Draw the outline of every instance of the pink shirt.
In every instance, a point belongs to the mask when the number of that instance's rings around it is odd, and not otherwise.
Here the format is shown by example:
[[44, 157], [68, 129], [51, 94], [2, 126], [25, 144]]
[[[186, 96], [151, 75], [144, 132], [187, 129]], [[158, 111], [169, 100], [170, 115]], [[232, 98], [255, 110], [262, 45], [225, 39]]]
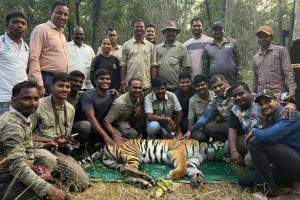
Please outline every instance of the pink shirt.
[[39, 86], [44, 86], [43, 81], [41, 71], [52, 72], [52, 73], [59, 72], [68, 72], [68, 62], [67, 41], [64, 34], [62, 29], [57, 28], [52, 22], [48, 20], [47, 22], [36, 26], [33, 30], [30, 37], [30, 46], [29, 69], [29, 77], [32, 79], [37, 81]]

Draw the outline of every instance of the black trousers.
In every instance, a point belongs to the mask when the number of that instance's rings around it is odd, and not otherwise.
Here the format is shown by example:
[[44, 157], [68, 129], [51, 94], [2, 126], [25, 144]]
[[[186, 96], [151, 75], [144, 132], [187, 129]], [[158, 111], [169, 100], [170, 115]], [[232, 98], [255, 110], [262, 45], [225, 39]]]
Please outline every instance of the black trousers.
[[300, 181], [300, 157], [295, 150], [286, 145], [277, 143], [275, 144], [265, 142], [260, 140], [254, 137], [249, 144], [250, 152], [255, 168], [255, 172], [250, 172], [246, 175], [242, 176], [239, 181], [241, 185], [250, 186], [255, 183], [266, 183], [266, 188], [267, 196], [276, 196], [278, 192], [278, 184], [290, 184]]

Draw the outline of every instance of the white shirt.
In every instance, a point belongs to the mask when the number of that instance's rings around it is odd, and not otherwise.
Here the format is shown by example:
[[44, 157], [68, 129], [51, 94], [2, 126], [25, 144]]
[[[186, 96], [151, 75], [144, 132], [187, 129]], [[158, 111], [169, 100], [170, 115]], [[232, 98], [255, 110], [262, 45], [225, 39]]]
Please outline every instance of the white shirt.
[[92, 48], [88, 45], [83, 43], [81, 47], [77, 46], [73, 41], [69, 42], [68, 41], [69, 66], [69, 72], [76, 70], [80, 71], [85, 74], [85, 79], [83, 87], [88, 89], [93, 88], [93, 87], [90, 80], [90, 68], [92, 60], [95, 56], [95, 54]]
[[12, 88], [18, 83], [29, 79], [26, 72], [27, 68], [28, 61], [29, 55], [29, 48], [27, 44], [22, 39], [22, 43], [20, 49], [17, 43], [10, 39], [6, 32], [5, 34], [0, 36], [0, 102], [10, 102], [12, 94]]

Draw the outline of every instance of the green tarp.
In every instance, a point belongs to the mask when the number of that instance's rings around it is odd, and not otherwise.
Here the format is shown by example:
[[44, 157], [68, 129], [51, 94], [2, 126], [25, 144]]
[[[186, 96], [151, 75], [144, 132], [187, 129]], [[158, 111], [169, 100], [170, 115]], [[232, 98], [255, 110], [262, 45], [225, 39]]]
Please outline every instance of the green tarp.
[[[240, 169], [232, 166], [224, 162], [214, 161], [205, 161], [200, 167], [201, 171], [205, 174], [205, 182], [224, 181], [230, 183], [237, 183], [238, 176], [240, 172]], [[122, 182], [118, 174], [115, 170], [106, 167], [100, 162], [98, 162], [85, 168], [86, 172], [95, 180], [107, 182]], [[144, 172], [148, 174], [154, 178], [166, 178], [168, 172], [172, 169], [171, 165], [162, 163], [158, 164], [142, 164], [139, 169]], [[187, 177], [183, 177], [179, 182], [189, 183], [189, 179]]]

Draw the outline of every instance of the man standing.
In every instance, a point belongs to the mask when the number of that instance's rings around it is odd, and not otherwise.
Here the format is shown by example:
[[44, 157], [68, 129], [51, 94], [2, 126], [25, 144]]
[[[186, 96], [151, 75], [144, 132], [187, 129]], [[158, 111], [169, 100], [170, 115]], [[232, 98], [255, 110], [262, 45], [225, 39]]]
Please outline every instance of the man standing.
[[78, 70], [84, 73], [85, 78], [83, 87], [87, 89], [93, 88], [93, 87], [90, 80], [90, 75], [89, 73], [92, 60], [95, 56], [95, 54], [92, 48], [88, 45], [83, 42], [85, 37], [83, 28], [78, 26], [74, 28], [73, 33], [73, 41], [69, 42], [68, 43], [68, 47], [69, 67], [69, 71], [71, 72], [75, 70]]
[[152, 86], [154, 91], [149, 94], [145, 97], [145, 112], [147, 121], [146, 130], [149, 138], [164, 138], [164, 139], [177, 137], [181, 139], [182, 133], [180, 127], [180, 123], [182, 115], [182, 109], [180, 104], [175, 94], [167, 91], [167, 85], [166, 81], [158, 78], [152, 81]]
[[[31, 116], [32, 122], [32, 128], [34, 136], [34, 141], [44, 143], [53, 141], [58, 143], [58, 150], [52, 154], [43, 154], [43, 152], [36, 152], [36, 157], [45, 162], [51, 164], [53, 170], [58, 169], [61, 173], [65, 173], [65, 170], [71, 171], [67, 178], [69, 182], [74, 184], [75, 189], [82, 190], [86, 189], [89, 183], [88, 177], [78, 163], [69, 155], [72, 149], [70, 147], [70, 136], [73, 125], [73, 121], [75, 113], [74, 107], [67, 101], [67, 98], [70, 93], [70, 88], [71, 86], [68, 74], [62, 73], [57, 73], [53, 78], [52, 95], [40, 99], [40, 103], [36, 112]], [[61, 167], [62, 163], [66, 167]]]
[[62, 1], [57, 1], [52, 5], [51, 12], [51, 18], [45, 23], [36, 26], [33, 30], [30, 37], [30, 47], [29, 70], [29, 74], [30, 78], [37, 81], [39, 87], [39, 91], [40, 97], [51, 94], [52, 80], [55, 72], [68, 72], [68, 61], [67, 42], [64, 34], [63, 33], [63, 27], [67, 22], [69, 18], [69, 6], [66, 2]]
[[186, 46], [191, 57], [192, 63], [191, 73], [192, 79], [197, 75], [202, 73], [202, 56], [204, 47], [208, 44], [210, 44], [213, 42], [213, 38], [209, 37], [202, 33], [203, 29], [203, 23], [202, 19], [198, 17], [194, 17], [191, 21], [191, 28], [193, 36], [193, 37], [184, 43], [185, 47]]
[[5, 19], [7, 31], [4, 35], [0, 36], [0, 99], [0, 115], [9, 110], [10, 101], [11, 97], [11, 92], [13, 87], [16, 83], [21, 82], [28, 79], [26, 72], [29, 54], [29, 49], [28, 45], [24, 42], [23, 37], [27, 29], [27, 23], [28, 19], [24, 13], [20, 11], [14, 11], [7, 14]]
[[178, 74], [183, 71], [190, 72], [191, 64], [191, 60], [187, 50], [185, 46], [176, 40], [177, 35], [180, 33], [180, 29], [176, 27], [175, 22], [169, 21], [164, 29], [162, 29], [162, 33], [164, 34], [165, 40], [164, 42], [157, 45], [156, 48], [157, 59], [159, 67], [158, 68], [158, 77], [167, 81], [167, 89], [170, 91], [175, 92], [178, 87]]
[[146, 33], [145, 38], [150, 42], [155, 45], [156, 43], [156, 33], [155, 26], [153, 24], [149, 24], [145, 26]]
[[260, 47], [260, 49], [253, 58], [253, 91], [257, 93], [261, 92], [264, 88], [272, 91], [276, 97], [280, 98], [281, 94], [288, 92], [287, 96], [280, 100], [290, 100], [294, 99], [296, 86], [294, 72], [292, 68], [288, 51], [285, 47], [279, 46], [272, 44], [273, 34], [272, 29], [268, 26], [261, 26], [256, 33]]
[[62, 200], [66, 200], [71, 198], [66, 193], [58, 189], [38, 176], [32, 169], [34, 160], [34, 148], [32, 140], [31, 122], [29, 116], [37, 109], [39, 102], [39, 97], [37, 89], [37, 83], [29, 81], [24, 81], [14, 86], [12, 90], [12, 95], [10, 111], [1, 116], [0, 121], [0, 155], [1, 159], [0, 168], [0, 185], [1, 183], [0, 192], [1, 198], [8, 199], [16, 199], [17, 197], [20, 199], [39, 199], [39, 197], [47, 197], [47, 199]]
[[203, 54], [203, 74], [210, 78], [214, 75], [218, 74], [222, 74], [231, 85], [235, 84], [242, 81], [241, 68], [240, 55], [238, 50], [237, 45], [235, 40], [224, 37], [224, 25], [222, 21], [218, 21], [213, 23], [212, 29], [213, 33], [213, 39], [214, 37], [213, 43], [205, 46]]
[[[120, 61], [121, 61], [122, 53], [123, 46], [118, 44], [118, 36], [117, 32], [115, 28], [109, 27], [111, 28], [107, 28], [106, 33], [106, 34], [109, 38], [111, 42], [112, 47], [111, 48], [110, 55], [112, 55], [116, 57]], [[97, 54], [98, 56], [101, 52], [101, 43], [97, 52]]]
[[156, 58], [155, 54], [154, 45], [145, 39], [144, 38], [145, 30], [145, 26], [143, 20], [138, 20], [134, 22], [133, 31], [135, 36], [128, 41], [124, 43], [123, 48], [121, 63], [121, 87], [124, 89], [126, 85], [126, 77], [128, 81], [132, 78], [138, 78], [143, 80], [142, 87], [144, 91], [149, 91], [151, 87], [151, 79], [156, 78]]
[[115, 143], [120, 142], [122, 137], [129, 139], [132, 139], [138, 137], [139, 133], [144, 125], [144, 120], [142, 116], [143, 93], [142, 90], [142, 80], [135, 78], [133, 78], [128, 81], [128, 91], [120, 96], [113, 102], [112, 106], [109, 111], [104, 120], [104, 124], [106, 128], [112, 137]]

